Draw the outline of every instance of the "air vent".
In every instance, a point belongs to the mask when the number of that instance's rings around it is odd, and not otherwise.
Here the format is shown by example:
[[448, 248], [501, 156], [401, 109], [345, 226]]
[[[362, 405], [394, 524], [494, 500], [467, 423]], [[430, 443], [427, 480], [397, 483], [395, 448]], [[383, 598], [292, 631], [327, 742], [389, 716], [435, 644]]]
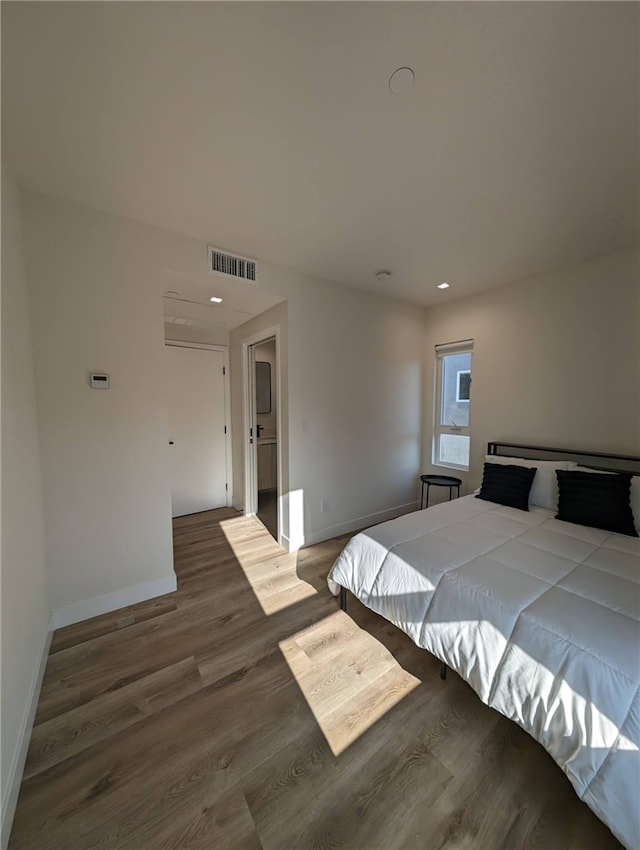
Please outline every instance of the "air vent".
[[209, 271], [226, 277], [245, 281], [252, 284], [257, 284], [257, 264], [255, 260], [245, 257], [230, 254], [208, 245], [208, 253]]

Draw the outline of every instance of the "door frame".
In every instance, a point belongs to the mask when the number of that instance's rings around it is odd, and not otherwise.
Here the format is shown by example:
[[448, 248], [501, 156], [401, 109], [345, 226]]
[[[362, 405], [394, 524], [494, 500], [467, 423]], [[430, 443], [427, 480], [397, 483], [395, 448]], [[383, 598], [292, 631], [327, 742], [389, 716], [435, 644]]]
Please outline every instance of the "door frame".
[[255, 366], [254, 347], [271, 339], [275, 339], [276, 349], [276, 407], [277, 471], [277, 498], [278, 544], [282, 546], [282, 443], [281, 434], [282, 412], [280, 330], [281, 325], [277, 324], [259, 331], [242, 340], [243, 408], [243, 448], [244, 470], [244, 516], [256, 515], [258, 507], [257, 456], [257, 437], [253, 438], [252, 429], [256, 418], [255, 409]]
[[223, 356], [224, 409], [225, 435], [225, 466], [226, 488], [226, 503], [227, 507], [231, 506], [233, 500], [232, 451], [230, 405], [229, 346], [200, 343], [195, 343], [177, 340], [165, 339], [165, 346], [210, 350], [222, 352]]

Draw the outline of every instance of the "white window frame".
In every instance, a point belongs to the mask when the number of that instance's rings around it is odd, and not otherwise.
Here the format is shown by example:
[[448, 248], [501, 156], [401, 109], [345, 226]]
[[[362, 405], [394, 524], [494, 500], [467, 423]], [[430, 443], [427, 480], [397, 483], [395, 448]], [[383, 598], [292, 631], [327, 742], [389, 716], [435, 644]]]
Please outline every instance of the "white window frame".
[[469, 353], [473, 359], [473, 340], [466, 340], [458, 342], [445, 344], [435, 346], [434, 406], [433, 414], [432, 462], [433, 466], [465, 471], [469, 471], [469, 464], [464, 465], [440, 461], [440, 440], [443, 435], [453, 434], [470, 437], [471, 411], [470, 400], [459, 400], [459, 376], [462, 371], [472, 373], [472, 367], [468, 370], [460, 370], [457, 377], [456, 396], [456, 401], [465, 401], [469, 406], [469, 424], [465, 426], [454, 423], [447, 425], [440, 425], [443, 387], [443, 361], [446, 356]]

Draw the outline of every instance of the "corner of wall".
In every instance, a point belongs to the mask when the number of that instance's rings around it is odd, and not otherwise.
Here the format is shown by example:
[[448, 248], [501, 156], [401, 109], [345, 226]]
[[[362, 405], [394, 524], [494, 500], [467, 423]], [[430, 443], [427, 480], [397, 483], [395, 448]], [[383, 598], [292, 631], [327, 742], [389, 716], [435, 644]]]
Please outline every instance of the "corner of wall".
[[2, 716], [1, 814], [0, 841], [4, 849], [8, 843], [48, 653], [50, 638], [44, 533], [41, 468], [33, 354], [33, 342], [24, 251], [20, 193], [9, 166], [3, 157], [2, 168], [2, 530]]
[[177, 580], [175, 574], [150, 581], [138, 585], [113, 592], [97, 596], [64, 606], [55, 610], [52, 614], [51, 623], [54, 630], [86, 620], [91, 618], [176, 591], [177, 587]]
[[39, 662], [34, 672], [27, 696], [25, 709], [20, 727], [17, 732], [16, 745], [6, 781], [3, 785], [2, 808], [0, 838], [0, 849], [4, 850], [8, 847], [9, 839], [21, 784], [39, 697], [46, 667], [53, 631], [51, 624], [46, 632], [41, 646]]

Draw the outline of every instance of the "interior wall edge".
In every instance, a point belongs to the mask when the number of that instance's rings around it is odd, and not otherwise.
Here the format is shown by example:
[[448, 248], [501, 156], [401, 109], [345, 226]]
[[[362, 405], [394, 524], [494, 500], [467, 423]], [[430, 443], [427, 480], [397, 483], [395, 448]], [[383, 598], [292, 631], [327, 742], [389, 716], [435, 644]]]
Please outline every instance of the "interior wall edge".
[[33, 331], [30, 315], [20, 191], [10, 163], [2, 152], [2, 244], [1, 389], [2, 420], [1, 447], [2, 484], [1, 489], [1, 613], [2, 677], [0, 795], [0, 844], [4, 848], [8, 842], [47, 654], [50, 611], [50, 592], [47, 573], [39, 432], [33, 353]]
[[9, 840], [23, 775], [33, 726], [53, 633], [53, 629], [50, 624], [44, 635], [41, 646], [39, 662], [34, 672], [26, 703], [22, 722], [18, 733], [16, 746], [8, 777], [4, 785], [5, 792], [2, 801], [2, 813], [0, 845], [1, 850], [6, 850]]

